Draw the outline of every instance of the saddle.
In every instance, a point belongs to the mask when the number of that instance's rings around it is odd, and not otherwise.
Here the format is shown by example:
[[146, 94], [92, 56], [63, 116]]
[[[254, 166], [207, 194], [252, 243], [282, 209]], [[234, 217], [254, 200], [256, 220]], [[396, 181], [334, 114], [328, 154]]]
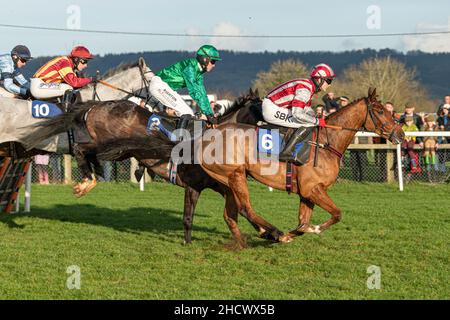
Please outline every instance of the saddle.
[[[162, 113], [153, 113], [149, 118], [147, 126], [147, 131], [150, 135], [153, 130], [158, 130], [172, 141], [178, 141], [181, 137], [177, 136], [176, 132], [180, 118], [170, 117]], [[186, 127], [183, 129], [187, 130], [189, 139], [187, 140], [192, 140], [196, 139], [200, 137], [204, 131], [207, 122], [194, 118], [188, 120]]]
[[[54, 116], [60, 113], [68, 112], [73, 110], [78, 102], [78, 90], [67, 90], [63, 96], [48, 98], [50, 99], [36, 100], [33, 101], [33, 105], [42, 105], [43, 102], [50, 106], [50, 111], [52, 106], [56, 106], [60, 112], [54, 112], [53, 114], [49, 113], [48, 117]], [[86, 125], [84, 121], [79, 121], [73, 129], [67, 132], [68, 136], [69, 146], [70, 151], [74, 143], [82, 144], [91, 143], [92, 139], [89, 134]]]

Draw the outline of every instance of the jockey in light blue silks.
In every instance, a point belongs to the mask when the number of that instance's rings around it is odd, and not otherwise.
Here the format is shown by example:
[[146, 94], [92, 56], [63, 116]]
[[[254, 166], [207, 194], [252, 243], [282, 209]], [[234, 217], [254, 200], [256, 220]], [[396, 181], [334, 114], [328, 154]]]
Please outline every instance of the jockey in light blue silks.
[[29, 90], [29, 83], [21, 73], [19, 69], [23, 67], [31, 59], [32, 59], [30, 51], [25, 45], [17, 45], [12, 49], [10, 53], [0, 55], [0, 96], [9, 97], [13, 98], [19, 96], [25, 98], [30, 97]]

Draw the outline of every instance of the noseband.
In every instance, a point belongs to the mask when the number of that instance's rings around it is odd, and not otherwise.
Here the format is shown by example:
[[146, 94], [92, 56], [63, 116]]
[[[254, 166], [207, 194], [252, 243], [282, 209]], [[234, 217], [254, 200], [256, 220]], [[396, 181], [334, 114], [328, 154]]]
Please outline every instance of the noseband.
[[[386, 130], [388, 123], [387, 121], [383, 122], [379, 118], [375, 113], [373, 109], [373, 104], [369, 102], [368, 98], [364, 98], [367, 107], [366, 109], [366, 113], [365, 120], [363, 126], [364, 132], [370, 132], [375, 133], [381, 136], [388, 136], [388, 139], [391, 139], [394, 133], [394, 130], [391, 130], [390, 135]], [[367, 120], [369, 115], [375, 127], [375, 131], [368, 130], [366, 127]], [[381, 124], [381, 126], [378, 125]]]

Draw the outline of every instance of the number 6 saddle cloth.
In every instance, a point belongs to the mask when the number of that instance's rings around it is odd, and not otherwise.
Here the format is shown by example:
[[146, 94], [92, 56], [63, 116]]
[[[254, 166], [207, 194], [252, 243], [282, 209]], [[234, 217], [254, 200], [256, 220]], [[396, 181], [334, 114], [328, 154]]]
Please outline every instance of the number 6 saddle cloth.
[[[265, 125], [257, 128], [258, 134], [257, 133], [258, 147], [258, 156], [262, 159], [269, 155], [279, 155], [283, 150], [287, 142], [296, 129], [292, 128], [281, 127], [273, 125]], [[311, 142], [314, 138], [315, 127], [304, 128], [307, 132], [304, 139], [296, 144], [294, 151], [294, 153], [298, 155], [298, 158], [302, 164], [306, 163], [310, 157], [311, 147]]]

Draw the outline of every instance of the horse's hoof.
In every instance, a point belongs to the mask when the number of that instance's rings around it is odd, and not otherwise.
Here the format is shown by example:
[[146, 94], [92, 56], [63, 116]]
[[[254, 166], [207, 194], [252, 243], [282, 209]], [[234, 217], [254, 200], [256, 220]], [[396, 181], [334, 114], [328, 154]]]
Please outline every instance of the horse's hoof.
[[97, 183], [96, 179], [94, 178], [91, 180], [90, 180], [86, 178], [80, 183], [76, 184], [73, 188], [73, 192], [75, 196], [75, 197], [79, 198], [85, 195], [95, 187]]
[[279, 239], [285, 234], [277, 229], [275, 229], [271, 231], [267, 230], [259, 234], [259, 237], [264, 239], [273, 241], [277, 242], [281, 241]]
[[318, 234], [320, 234], [322, 231], [319, 225], [315, 225], [317, 226], [314, 226], [313, 233]]
[[293, 238], [289, 235], [281, 235], [283, 236], [279, 237], [279, 242], [284, 243], [289, 243], [293, 241]]

